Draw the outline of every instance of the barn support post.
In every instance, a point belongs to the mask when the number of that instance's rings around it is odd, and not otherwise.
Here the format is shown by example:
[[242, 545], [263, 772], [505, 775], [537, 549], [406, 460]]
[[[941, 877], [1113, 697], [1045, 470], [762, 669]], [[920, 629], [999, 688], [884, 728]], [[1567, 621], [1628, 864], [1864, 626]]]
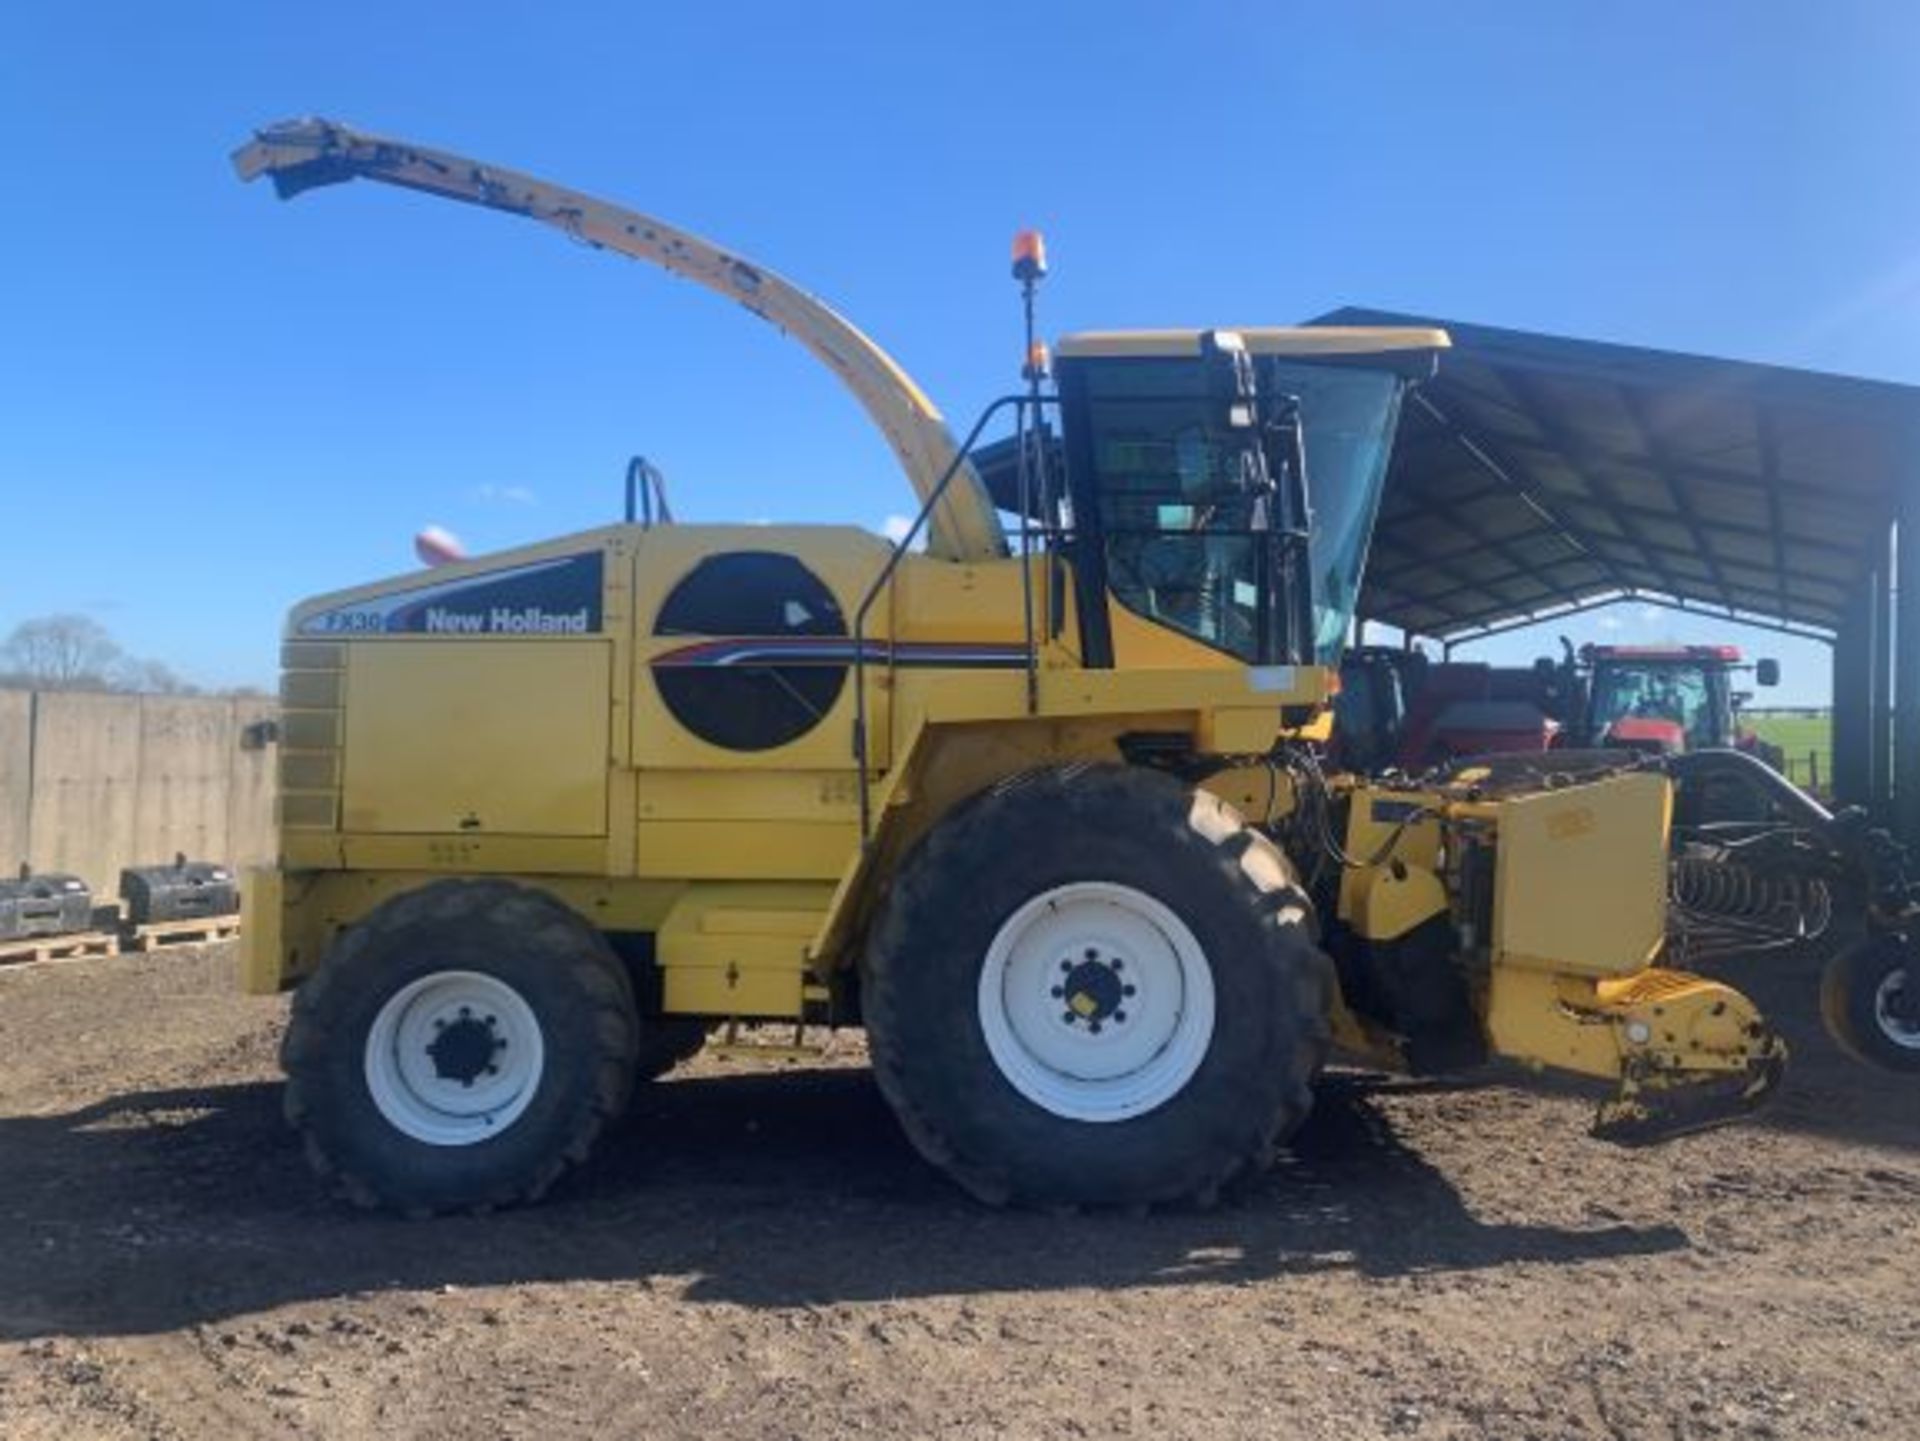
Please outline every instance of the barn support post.
[[1894, 621], [1892, 576], [1895, 559], [1893, 528], [1890, 524], [1881, 550], [1882, 562], [1871, 580], [1874, 660], [1869, 694], [1871, 787], [1865, 803], [1881, 824], [1891, 824], [1894, 778], [1893, 697], [1892, 693]]
[[1882, 648], [1875, 620], [1883, 610], [1877, 596], [1884, 588], [1879, 571], [1864, 576], [1849, 599], [1832, 647], [1831, 782], [1836, 803], [1874, 807], [1877, 798], [1884, 795], [1883, 767], [1874, 766], [1873, 703]]
[[[1892, 657], [1892, 822], [1896, 835], [1910, 847], [1920, 844], [1920, 471], [1903, 476], [1900, 526], [1894, 541], [1893, 623], [1890, 650]], [[1910, 450], [1910, 465], [1920, 466], [1920, 451]]]

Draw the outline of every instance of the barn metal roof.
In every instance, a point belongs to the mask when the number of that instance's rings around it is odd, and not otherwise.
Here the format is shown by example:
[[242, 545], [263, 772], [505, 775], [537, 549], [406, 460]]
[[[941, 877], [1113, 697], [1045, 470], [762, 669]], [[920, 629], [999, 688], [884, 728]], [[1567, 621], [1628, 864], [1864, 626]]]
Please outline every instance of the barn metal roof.
[[1462, 639], [1630, 596], [1825, 637], [1837, 630], [1849, 592], [1883, 558], [1901, 479], [1920, 468], [1920, 387], [1347, 307], [1314, 324], [1444, 328], [1454, 340], [1435, 377], [1413, 393], [1404, 415], [1360, 604], [1362, 616], [1429, 636]]

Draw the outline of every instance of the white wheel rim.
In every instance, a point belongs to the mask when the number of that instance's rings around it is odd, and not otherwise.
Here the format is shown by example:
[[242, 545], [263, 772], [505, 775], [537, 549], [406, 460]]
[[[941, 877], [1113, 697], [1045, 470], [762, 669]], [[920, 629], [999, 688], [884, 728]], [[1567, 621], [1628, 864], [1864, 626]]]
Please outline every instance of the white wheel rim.
[[1206, 953], [1183, 921], [1167, 906], [1139, 890], [1108, 882], [1079, 882], [1057, 887], [1027, 901], [1000, 926], [983, 961], [978, 988], [978, 1011], [985, 1042], [1001, 1074], [1022, 1096], [1056, 1116], [1080, 1122], [1114, 1123], [1145, 1114], [1169, 1102], [1190, 1081], [1208, 1052], [1214, 1028], [1215, 992]]
[[532, 1009], [516, 990], [491, 975], [459, 970], [430, 973], [408, 984], [386, 1001], [367, 1034], [364, 1073], [374, 1105], [388, 1122], [408, 1137], [434, 1146], [463, 1146], [481, 1142], [505, 1132], [531, 1104], [544, 1071], [544, 1039]]
[[1895, 1045], [1908, 1050], [1920, 1050], [1920, 1027], [1895, 1012], [1894, 1001], [1906, 991], [1908, 984], [1908, 972], [1904, 966], [1888, 972], [1881, 980], [1875, 994], [1875, 1016], [1881, 1031]]

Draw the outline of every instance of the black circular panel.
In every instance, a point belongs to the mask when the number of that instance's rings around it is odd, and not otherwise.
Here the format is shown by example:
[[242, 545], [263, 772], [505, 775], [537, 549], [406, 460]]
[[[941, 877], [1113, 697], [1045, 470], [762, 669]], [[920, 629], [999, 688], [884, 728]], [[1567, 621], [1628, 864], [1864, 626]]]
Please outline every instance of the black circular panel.
[[711, 744], [738, 751], [764, 750], [789, 743], [815, 728], [835, 704], [844, 686], [851, 654], [845, 621], [835, 597], [823, 581], [791, 556], [772, 552], [737, 552], [709, 557], [698, 564], [670, 592], [656, 617], [655, 635], [712, 638], [673, 650], [656, 659], [652, 671], [663, 701], [679, 723]]

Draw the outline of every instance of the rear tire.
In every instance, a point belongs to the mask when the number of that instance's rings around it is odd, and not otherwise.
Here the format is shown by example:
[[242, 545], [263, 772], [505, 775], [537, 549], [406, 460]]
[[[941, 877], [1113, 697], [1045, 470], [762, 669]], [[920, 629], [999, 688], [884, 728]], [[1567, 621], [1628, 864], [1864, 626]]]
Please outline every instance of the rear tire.
[[1822, 979], [1821, 1006], [1828, 1030], [1841, 1045], [1861, 1061], [1892, 1072], [1920, 1073], [1920, 968], [1911, 949], [1895, 938], [1868, 940], [1830, 961]]
[[597, 930], [549, 895], [504, 881], [441, 880], [386, 902], [344, 932], [318, 971], [297, 990], [282, 1053], [287, 1118], [303, 1135], [310, 1163], [354, 1203], [420, 1215], [455, 1209], [485, 1209], [539, 1198], [570, 1165], [584, 1160], [605, 1123], [624, 1109], [633, 1081], [638, 1032], [632, 991], [622, 964]]
[[898, 871], [864, 957], [863, 1004], [877, 1081], [919, 1152], [988, 1203], [1132, 1205], [1211, 1200], [1230, 1178], [1265, 1163], [1311, 1108], [1310, 1082], [1324, 1059], [1333, 970], [1313, 941], [1311, 908], [1283, 854], [1216, 797], [1147, 770], [1102, 766], [1039, 772], [1004, 784], [965, 804], [921, 840]]

